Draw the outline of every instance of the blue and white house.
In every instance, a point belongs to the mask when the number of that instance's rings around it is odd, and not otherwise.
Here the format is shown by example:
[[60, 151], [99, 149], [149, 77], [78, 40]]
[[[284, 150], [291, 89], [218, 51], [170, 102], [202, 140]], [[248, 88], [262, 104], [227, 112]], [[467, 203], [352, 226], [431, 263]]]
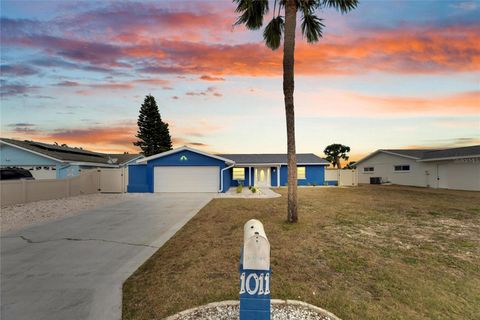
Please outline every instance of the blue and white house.
[[144, 156], [137, 154], [109, 154], [94, 152], [78, 148], [73, 148], [66, 146], [55, 145], [39, 142], [26, 140], [24, 141], [4, 138], [0, 138], [0, 168], [22, 168], [30, 171], [35, 179], [63, 179], [76, 176], [83, 170], [102, 168], [122, 168]]
[[[278, 187], [287, 185], [287, 177], [288, 171], [286, 154], [211, 154], [185, 146], [138, 160], [133, 164], [129, 164], [129, 175], [128, 192], [225, 192], [231, 187], [237, 186], [240, 182], [245, 186], [268, 187]], [[298, 185], [323, 185], [325, 181], [325, 167], [329, 165], [329, 162], [311, 153], [306, 154], [297, 154], [297, 165]]]

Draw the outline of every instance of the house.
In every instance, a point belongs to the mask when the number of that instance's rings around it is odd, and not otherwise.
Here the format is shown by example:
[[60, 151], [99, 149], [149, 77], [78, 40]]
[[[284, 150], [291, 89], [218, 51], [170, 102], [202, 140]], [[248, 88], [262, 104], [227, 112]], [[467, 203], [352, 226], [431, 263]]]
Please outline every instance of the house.
[[[225, 192], [231, 187], [241, 183], [245, 186], [272, 187], [285, 186], [287, 182], [287, 154], [211, 154], [185, 146], [138, 160], [133, 164], [129, 165], [129, 175], [128, 192]], [[297, 161], [298, 185], [323, 185], [325, 166], [330, 165], [327, 161], [313, 154], [297, 154]]]
[[142, 155], [136, 154], [109, 154], [94, 152], [77, 148], [55, 145], [32, 141], [23, 141], [4, 138], [0, 138], [0, 168], [13, 167], [23, 168], [31, 171], [32, 175], [35, 179], [62, 179], [75, 176], [83, 170], [99, 168], [118, 168], [123, 167], [143, 157]]
[[378, 150], [360, 160], [355, 164], [357, 169], [359, 183], [389, 182], [395, 184], [425, 187], [480, 191], [480, 145], [466, 147], [445, 149], [384, 149]]

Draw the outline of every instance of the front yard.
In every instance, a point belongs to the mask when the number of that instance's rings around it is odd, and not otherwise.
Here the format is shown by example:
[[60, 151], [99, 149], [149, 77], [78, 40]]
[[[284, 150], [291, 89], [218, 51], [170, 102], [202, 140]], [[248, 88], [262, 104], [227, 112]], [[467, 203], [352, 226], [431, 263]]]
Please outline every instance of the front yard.
[[[271, 244], [271, 262], [273, 270], [271, 284], [272, 297], [302, 300], [329, 310], [344, 319], [478, 319], [480, 311], [480, 193], [391, 186], [363, 186], [356, 188], [299, 188], [299, 223], [295, 225], [286, 224], [286, 197], [271, 199], [215, 199], [160, 249], [123, 285], [123, 319], [158, 319], [192, 307], [215, 301], [238, 299], [238, 263], [243, 237], [243, 224], [252, 217], [262, 221]], [[286, 189], [278, 189], [279, 193], [286, 194]]]

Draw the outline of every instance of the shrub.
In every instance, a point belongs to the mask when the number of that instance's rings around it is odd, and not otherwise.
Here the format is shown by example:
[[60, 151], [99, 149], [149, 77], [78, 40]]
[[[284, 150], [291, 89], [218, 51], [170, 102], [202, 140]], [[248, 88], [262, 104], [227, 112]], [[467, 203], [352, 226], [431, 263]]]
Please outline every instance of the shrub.
[[238, 193], [242, 193], [243, 187], [242, 183], [241, 185], [240, 183], [236, 188], [236, 192]]
[[316, 182], [313, 182], [313, 185], [314, 187], [318, 185], [317, 184]]
[[324, 182], [324, 186], [328, 186], [328, 182]]
[[251, 190], [252, 188], [252, 186], [248, 186], [248, 189]]
[[251, 191], [252, 193], [256, 193], [257, 192], [257, 188], [253, 187], [252, 186]]

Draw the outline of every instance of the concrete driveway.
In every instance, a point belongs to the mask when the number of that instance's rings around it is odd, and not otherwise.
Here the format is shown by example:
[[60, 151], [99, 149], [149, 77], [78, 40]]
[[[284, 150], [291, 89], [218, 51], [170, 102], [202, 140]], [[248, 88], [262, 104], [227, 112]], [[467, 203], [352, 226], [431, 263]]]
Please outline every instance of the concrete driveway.
[[204, 206], [213, 198], [214, 194], [198, 194], [146, 194], [132, 200], [93, 210], [68, 218], [51, 222], [1, 236], [1, 312], [0, 316], [1, 320], [42, 319], [113, 319], [117, 320], [121, 318], [121, 295], [122, 283], [145, 261]]

